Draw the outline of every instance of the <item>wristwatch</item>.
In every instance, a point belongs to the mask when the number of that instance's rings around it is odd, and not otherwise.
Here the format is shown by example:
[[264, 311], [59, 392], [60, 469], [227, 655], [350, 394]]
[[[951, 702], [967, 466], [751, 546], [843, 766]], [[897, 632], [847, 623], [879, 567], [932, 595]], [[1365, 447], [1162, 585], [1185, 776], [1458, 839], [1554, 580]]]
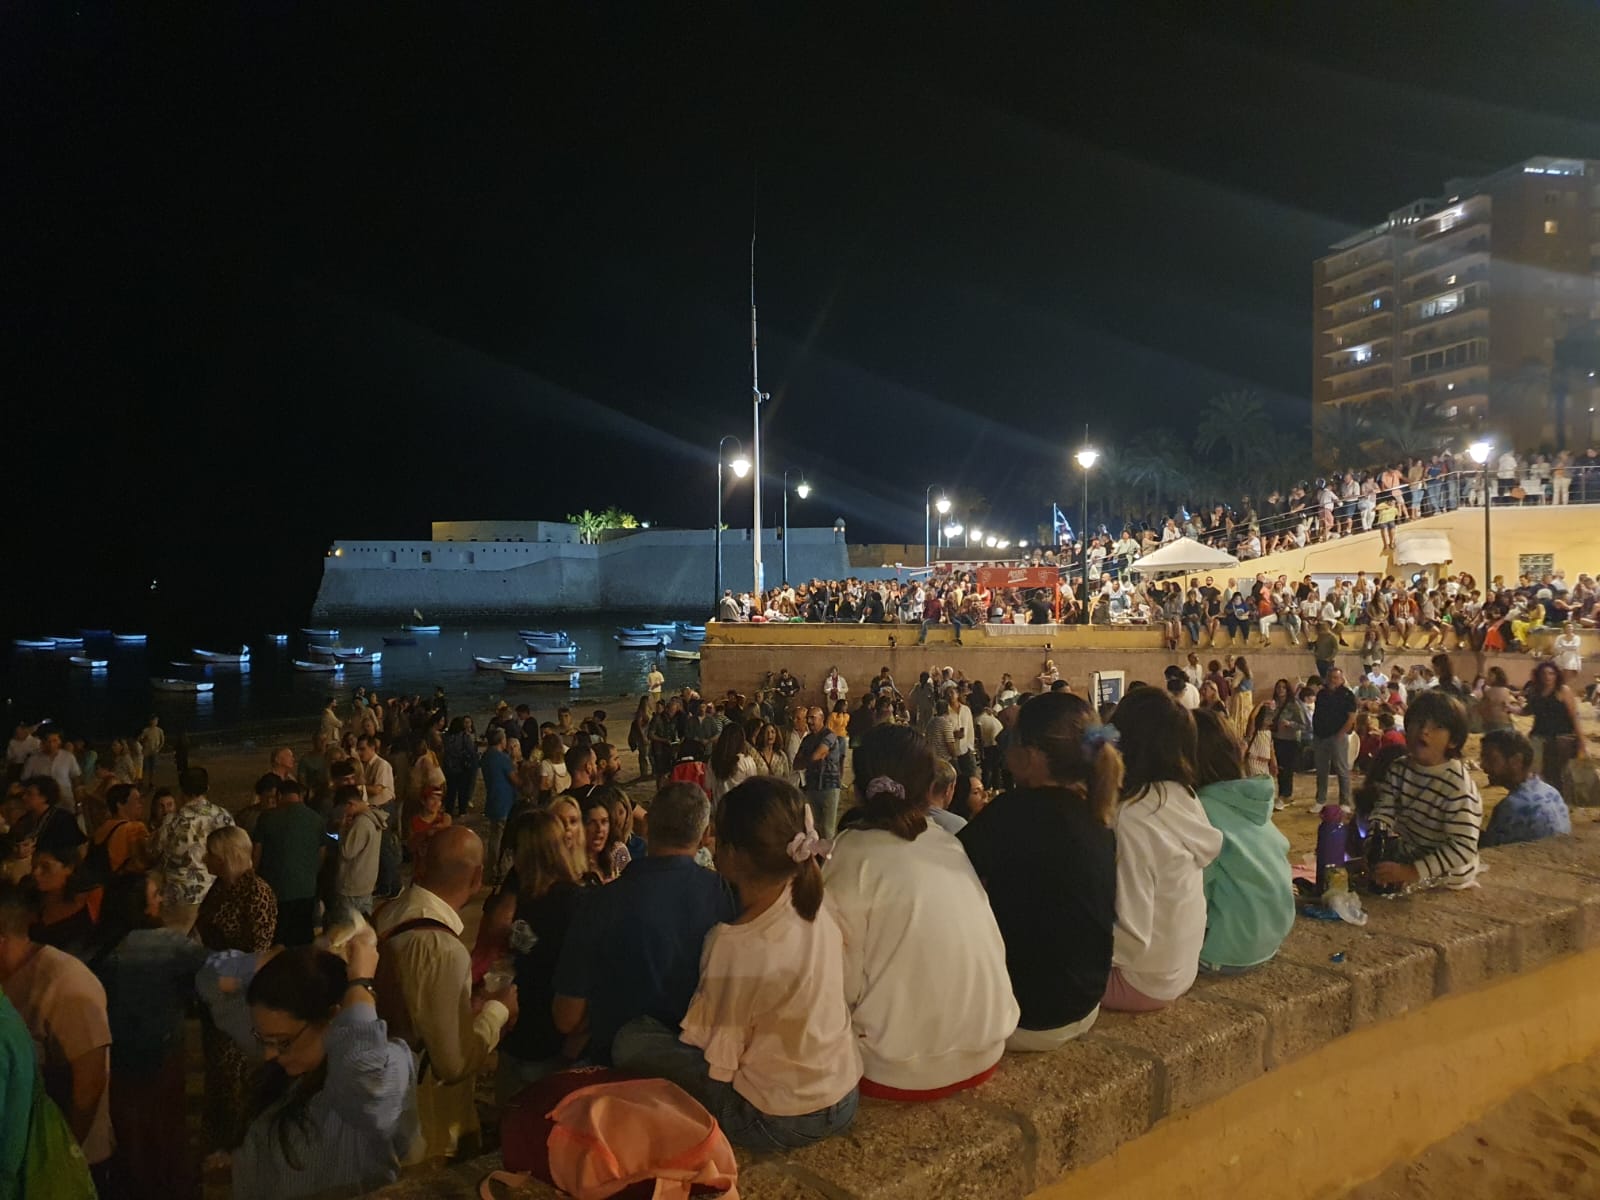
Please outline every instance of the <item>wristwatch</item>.
[[358, 977], [347, 979], [347, 987], [361, 987], [368, 991], [376, 1000], [376, 982], [374, 977]]

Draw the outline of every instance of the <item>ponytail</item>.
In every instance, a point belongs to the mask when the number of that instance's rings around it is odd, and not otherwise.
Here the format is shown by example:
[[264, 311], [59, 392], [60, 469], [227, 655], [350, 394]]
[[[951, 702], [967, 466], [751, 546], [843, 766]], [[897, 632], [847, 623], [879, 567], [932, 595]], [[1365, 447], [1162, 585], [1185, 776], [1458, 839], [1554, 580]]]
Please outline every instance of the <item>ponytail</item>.
[[1124, 771], [1122, 755], [1111, 741], [1101, 741], [1092, 756], [1088, 795], [1091, 810], [1098, 821], [1109, 828], [1121, 790]]
[[816, 859], [812, 858], [796, 865], [791, 888], [791, 901], [796, 912], [807, 922], [814, 921], [823, 899], [824, 888], [821, 870]]

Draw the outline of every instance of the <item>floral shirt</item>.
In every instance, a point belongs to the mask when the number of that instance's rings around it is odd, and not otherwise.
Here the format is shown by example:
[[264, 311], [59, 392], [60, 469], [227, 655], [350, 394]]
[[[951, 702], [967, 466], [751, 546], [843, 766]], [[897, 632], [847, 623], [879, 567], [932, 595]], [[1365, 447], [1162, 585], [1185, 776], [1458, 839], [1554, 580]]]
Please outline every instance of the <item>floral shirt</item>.
[[202, 797], [182, 806], [163, 822], [155, 836], [154, 857], [165, 877], [165, 901], [169, 904], [198, 904], [210, 888], [214, 876], [202, 865], [207, 839], [214, 830], [235, 824], [230, 815], [207, 798]]
[[1571, 833], [1571, 822], [1567, 804], [1558, 790], [1537, 776], [1529, 776], [1519, 787], [1512, 791], [1496, 806], [1480, 840], [1480, 847], [1532, 841]]

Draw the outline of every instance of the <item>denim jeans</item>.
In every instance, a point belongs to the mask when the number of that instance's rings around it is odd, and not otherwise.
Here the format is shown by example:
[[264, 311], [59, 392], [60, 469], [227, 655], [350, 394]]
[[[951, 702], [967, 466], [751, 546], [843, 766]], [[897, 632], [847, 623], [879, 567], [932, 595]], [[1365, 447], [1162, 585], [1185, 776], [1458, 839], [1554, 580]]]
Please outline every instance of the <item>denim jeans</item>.
[[920, 632], [918, 640], [918, 644], [924, 644], [927, 636], [928, 630], [943, 623], [941, 620], [923, 620], [920, 625]]
[[1325, 807], [1328, 801], [1328, 782], [1330, 771], [1337, 776], [1340, 804], [1348, 809], [1351, 802], [1350, 768], [1348, 735], [1341, 732], [1330, 737], [1316, 737], [1313, 743], [1313, 751], [1317, 780], [1316, 800], [1318, 808]]
[[817, 830], [821, 837], [832, 840], [836, 830], [841, 791], [839, 787], [832, 788], [806, 789], [804, 793], [806, 801], [811, 807]]
[[973, 628], [977, 623], [976, 618], [966, 618], [959, 616], [952, 616], [951, 623], [954, 633], [954, 640], [959, 644], [962, 639], [962, 628]]
[[829, 1107], [795, 1117], [764, 1114], [736, 1091], [731, 1083], [710, 1079], [708, 1064], [699, 1048], [682, 1043], [675, 1031], [651, 1017], [639, 1017], [621, 1027], [612, 1043], [612, 1061], [618, 1069], [665, 1079], [678, 1085], [706, 1107], [733, 1144], [755, 1150], [800, 1149], [847, 1130], [855, 1117], [859, 1095], [857, 1088]]

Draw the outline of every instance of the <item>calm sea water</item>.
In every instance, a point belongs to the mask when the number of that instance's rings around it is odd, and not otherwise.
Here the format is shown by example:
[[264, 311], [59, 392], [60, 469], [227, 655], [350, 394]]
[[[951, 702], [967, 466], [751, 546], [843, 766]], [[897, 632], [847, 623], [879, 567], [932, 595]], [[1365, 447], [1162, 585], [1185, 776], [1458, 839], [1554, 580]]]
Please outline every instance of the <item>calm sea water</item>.
[[[382, 694], [431, 694], [435, 687], [444, 687], [454, 712], [486, 714], [503, 698], [539, 709], [562, 703], [606, 708], [613, 724], [632, 715], [617, 706], [617, 698], [642, 693], [651, 664], [659, 662], [669, 689], [696, 683], [699, 664], [660, 658], [651, 651], [621, 651], [612, 639], [618, 626], [637, 624], [639, 617], [600, 613], [547, 619], [523, 627], [567, 631], [580, 647], [576, 657], [540, 656], [539, 669], [558, 669], [572, 662], [602, 665], [603, 675], [582, 677], [581, 689], [509, 684], [496, 673], [477, 670], [472, 658], [523, 652], [515, 624], [446, 624], [439, 635], [417, 635], [416, 646], [383, 646], [382, 636], [407, 636], [395, 625], [340, 624], [339, 645], [384, 652], [377, 666], [350, 665], [337, 675], [295, 671], [293, 658], [309, 659], [308, 641], [323, 642], [290, 629], [287, 645], [276, 645], [263, 633], [246, 634], [238, 642], [201, 647], [221, 651], [236, 650], [241, 641], [252, 648], [250, 668], [171, 666], [171, 660], [190, 660], [193, 644], [152, 637], [145, 646], [126, 646], [91, 638], [83, 649], [30, 653], [5, 646], [6, 733], [17, 720], [55, 719], [70, 732], [101, 740], [136, 732], [153, 711], [172, 737], [180, 731], [199, 737], [237, 731], [267, 731], [297, 725], [312, 730], [326, 695], [348, 697], [358, 685]], [[215, 690], [207, 694], [165, 693], [150, 688], [151, 676], [213, 681]], [[94, 672], [70, 666], [68, 656], [74, 653], [108, 660], [108, 669]], [[692, 614], [663, 613], [656, 620], [691, 619]], [[683, 650], [700, 648], [679, 639], [670, 644]]]

